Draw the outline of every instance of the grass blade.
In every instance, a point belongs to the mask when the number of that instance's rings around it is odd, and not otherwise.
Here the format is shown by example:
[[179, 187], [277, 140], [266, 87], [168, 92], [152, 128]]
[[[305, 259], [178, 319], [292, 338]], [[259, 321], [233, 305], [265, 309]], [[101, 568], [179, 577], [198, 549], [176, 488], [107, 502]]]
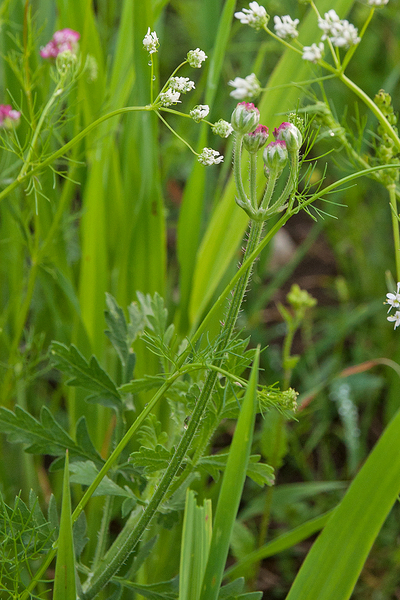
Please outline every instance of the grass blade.
[[246, 472], [251, 449], [256, 408], [259, 356], [259, 348], [256, 353], [249, 382], [242, 406], [232, 442], [219, 496], [214, 523], [210, 551], [202, 587], [201, 600], [217, 600], [229, 549], [231, 535], [238, 509], [246, 476]]
[[326, 600], [330, 598], [337, 600], [347, 600], [351, 596], [353, 589], [374, 541], [380, 530], [400, 491], [400, 454], [399, 450], [400, 428], [400, 411], [386, 429], [353, 482], [345, 496], [312, 548], [303, 564], [286, 600]]
[[69, 459], [67, 450], [64, 470], [63, 489], [63, 498], [62, 503], [57, 558], [55, 572], [54, 590], [53, 595], [54, 600], [76, 600], [75, 563], [72, 528], [71, 511], [71, 505], [69, 481]]

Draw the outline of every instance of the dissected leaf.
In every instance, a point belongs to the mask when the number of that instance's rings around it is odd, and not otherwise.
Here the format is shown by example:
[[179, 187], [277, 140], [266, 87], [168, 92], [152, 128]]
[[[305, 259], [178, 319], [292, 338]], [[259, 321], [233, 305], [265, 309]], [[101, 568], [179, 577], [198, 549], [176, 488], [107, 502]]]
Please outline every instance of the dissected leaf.
[[123, 385], [118, 388], [121, 393], [131, 393], [133, 394], [149, 390], [160, 387], [165, 381], [164, 377], [159, 375], [155, 376], [146, 375], [145, 377], [138, 379], [133, 380], [130, 382]]
[[[249, 460], [246, 475], [250, 477], [256, 483], [261, 486], [268, 485], [273, 485], [274, 481], [274, 469], [268, 464], [258, 462], [262, 456], [258, 455], [252, 455]], [[218, 481], [221, 471], [225, 470], [229, 454], [226, 453], [203, 457], [199, 461], [198, 466], [208, 473], [215, 481]]]
[[[70, 478], [71, 483], [78, 483], [87, 486], [91, 485], [97, 476], [99, 472], [94, 463], [91, 461], [80, 462], [82, 461], [77, 461], [69, 465], [70, 471], [72, 474]], [[93, 496], [109, 495], [133, 498], [133, 493], [121, 487], [114, 482], [109, 477], [105, 476], [100, 483], [94, 492]]]
[[89, 401], [95, 401], [117, 409], [122, 408], [122, 400], [115, 384], [99, 364], [96, 357], [92, 356], [89, 363], [74, 345], [68, 347], [58, 342], [53, 341], [51, 345], [51, 351], [53, 364], [70, 377], [66, 384], [73, 386], [81, 387], [91, 392], [91, 394], [88, 398]]
[[56, 421], [46, 406], [41, 407], [40, 422], [17, 404], [14, 412], [0, 406], [0, 431], [6, 433], [10, 442], [17, 442], [27, 444], [26, 452], [40, 454], [52, 455], [61, 457], [63, 462], [66, 449], [70, 452], [71, 458], [92, 460], [96, 464], [101, 465], [103, 461], [95, 449], [88, 434], [84, 417], [77, 422], [77, 443], [69, 435]]
[[106, 293], [107, 310], [105, 312], [105, 318], [108, 328], [105, 332], [116, 350], [124, 368], [124, 381], [129, 381], [132, 377], [135, 364], [135, 354], [132, 352], [131, 347], [136, 335], [135, 327], [132, 326], [129, 328], [122, 309], [117, 303], [114, 297]]
[[149, 474], [166, 468], [168, 465], [173, 455], [173, 451], [170, 451], [160, 444], [157, 444], [154, 449], [143, 447], [145, 446], [140, 447], [139, 451], [135, 452], [130, 455], [131, 461], [135, 467], [143, 467], [146, 474]]

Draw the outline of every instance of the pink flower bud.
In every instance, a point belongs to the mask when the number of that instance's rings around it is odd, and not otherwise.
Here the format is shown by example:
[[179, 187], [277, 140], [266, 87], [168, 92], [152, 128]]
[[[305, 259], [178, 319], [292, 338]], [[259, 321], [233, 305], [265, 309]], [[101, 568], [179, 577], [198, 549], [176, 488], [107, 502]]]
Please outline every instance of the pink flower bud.
[[76, 55], [78, 48], [78, 40], [81, 38], [79, 33], [69, 28], [64, 28], [66, 29], [59, 30], [54, 33], [52, 39], [40, 51], [41, 57], [47, 59], [56, 58], [61, 52], [69, 51]]
[[0, 105], [0, 128], [9, 129], [19, 124], [21, 114], [19, 111], [12, 109], [12, 105]]
[[248, 133], [254, 130], [257, 126], [259, 122], [260, 118], [259, 110], [255, 107], [253, 103], [242, 102], [237, 105], [232, 114], [231, 121], [232, 126], [235, 131], [242, 134]]
[[246, 150], [250, 153], [255, 153], [262, 148], [265, 144], [267, 140], [268, 136], [268, 128], [263, 125], [258, 125], [255, 130], [246, 134], [243, 139], [243, 143]]
[[274, 130], [273, 134], [277, 141], [282, 141], [286, 142], [286, 147], [289, 152], [299, 152], [302, 142], [302, 135], [300, 131], [294, 124], [287, 122], [283, 122], [279, 127]]
[[282, 171], [286, 164], [288, 159], [288, 152], [285, 141], [281, 140], [276, 141], [272, 142], [266, 146], [263, 152], [263, 158], [265, 165], [266, 169], [270, 171]]

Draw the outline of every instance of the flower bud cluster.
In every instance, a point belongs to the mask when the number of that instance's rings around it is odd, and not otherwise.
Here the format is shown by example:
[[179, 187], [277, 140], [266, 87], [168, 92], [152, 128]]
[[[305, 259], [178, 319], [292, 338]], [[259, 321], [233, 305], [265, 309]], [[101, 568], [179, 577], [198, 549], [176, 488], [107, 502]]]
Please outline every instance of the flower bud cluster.
[[148, 30], [146, 34], [143, 39], [143, 46], [149, 53], [150, 54], [156, 53], [159, 46], [159, 40], [157, 35], [155, 31], [151, 32], [150, 27], [148, 27]]

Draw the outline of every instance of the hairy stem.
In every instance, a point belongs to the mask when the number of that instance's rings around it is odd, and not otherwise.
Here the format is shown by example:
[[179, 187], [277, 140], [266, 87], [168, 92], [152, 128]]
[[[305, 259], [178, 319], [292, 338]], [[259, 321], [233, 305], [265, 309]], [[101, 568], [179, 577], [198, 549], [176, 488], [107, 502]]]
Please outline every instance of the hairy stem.
[[[200, 424], [213, 391], [217, 378], [217, 372], [211, 369], [208, 373], [201, 393], [186, 430], [181, 439], [170, 463], [163, 475], [157, 488], [147, 507], [139, 519], [134, 529], [128, 530], [126, 525], [99, 565], [88, 582], [89, 584], [83, 596], [84, 600], [92, 600], [116, 573], [140, 541], [144, 532], [163, 501], [169, 489], [185, 458]], [[250, 266], [238, 282], [221, 333], [216, 350], [219, 357], [231, 338], [241, 305], [251, 273], [252, 267]], [[262, 223], [252, 222], [244, 260], [254, 250], [258, 243], [262, 232]], [[219, 366], [224, 359], [218, 358], [216, 362]]]

